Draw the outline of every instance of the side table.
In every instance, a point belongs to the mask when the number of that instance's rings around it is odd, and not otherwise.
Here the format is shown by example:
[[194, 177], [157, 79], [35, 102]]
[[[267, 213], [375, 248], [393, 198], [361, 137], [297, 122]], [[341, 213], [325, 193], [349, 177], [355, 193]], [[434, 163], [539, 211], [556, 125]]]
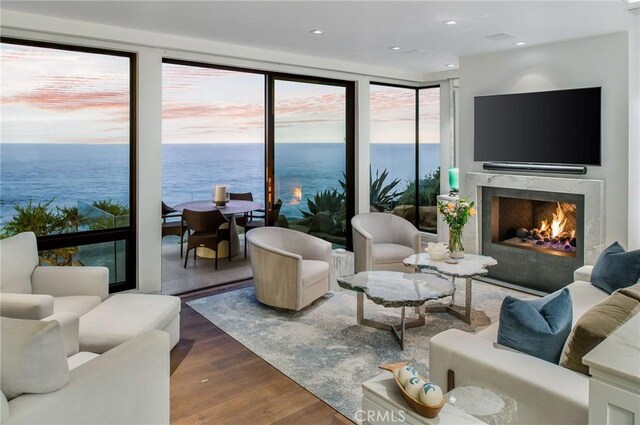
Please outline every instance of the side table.
[[449, 305], [428, 307], [428, 311], [445, 311], [454, 316], [470, 324], [471, 320], [472, 286], [472, 278], [476, 276], [484, 275], [488, 273], [487, 267], [497, 265], [497, 261], [493, 257], [473, 254], [465, 254], [464, 258], [458, 259], [456, 263], [449, 263], [444, 260], [433, 260], [428, 253], [421, 253], [409, 256], [403, 260], [405, 266], [412, 267], [418, 271], [432, 271], [443, 275], [450, 276], [455, 284], [455, 278], [464, 278], [466, 283], [465, 294], [465, 301], [464, 310], [461, 312], [456, 309], [454, 304], [455, 298], [455, 291]]
[[332, 261], [330, 273], [330, 280], [331, 290], [335, 291], [340, 289], [337, 283], [337, 278], [348, 275], [354, 274], [354, 253], [343, 249], [334, 249], [332, 252]]
[[583, 363], [588, 366], [591, 376], [589, 380], [589, 409], [588, 424], [593, 425], [637, 425], [640, 421], [640, 313], [638, 313], [615, 331], [601, 343], [583, 357]]
[[413, 425], [427, 424], [432, 425], [451, 425], [486, 424], [447, 402], [436, 418], [431, 419], [421, 416], [410, 408], [400, 394], [391, 373], [386, 372], [363, 383], [362, 388], [363, 395], [362, 404], [362, 409], [356, 413], [356, 421], [366, 424], [377, 425], [384, 424], [388, 425], [402, 423]]

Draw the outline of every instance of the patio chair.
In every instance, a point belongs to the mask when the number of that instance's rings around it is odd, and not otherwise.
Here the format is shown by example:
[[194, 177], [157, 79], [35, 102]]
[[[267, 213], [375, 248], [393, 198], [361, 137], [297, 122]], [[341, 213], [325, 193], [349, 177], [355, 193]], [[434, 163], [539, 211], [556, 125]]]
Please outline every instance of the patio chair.
[[[186, 226], [181, 213], [173, 208], [162, 202], [162, 238], [172, 235], [180, 237], [180, 256], [182, 259], [183, 255], [184, 234], [186, 231]], [[180, 220], [167, 221], [168, 218], [180, 218]]]
[[[247, 242], [246, 235], [249, 230], [266, 226], [266, 211], [262, 209], [257, 211], [259, 214], [254, 211], [244, 214], [244, 216], [236, 217], [236, 225], [242, 227], [245, 233], [244, 244], [244, 258], [247, 258]], [[230, 193], [230, 200], [238, 200], [253, 201], [253, 197], [251, 192], [245, 193]], [[271, 216], [275, 225], [277, 226], [277, 221], [282, 204], [282, 200], [278, 199], [271, 212]]]
[[[217, 270], [218, 266], [219, 248], [220, 243], [227, 241], [229, 245], [229, 261], [231, 261], [230, 236], [229, 222], [219, 210], [205, 211], [196, 211], [185, 209], [182, 214], [187, 226], [187, 250], [185, 256], [184, 269], [187, 265], [189, 250], [194, 249], [194, 264], [196, 260], [196, 248], [206, 247], [215, 251], [215, 269]], [[227, 227], [221, 228], [222, 224], [227, 224]]]

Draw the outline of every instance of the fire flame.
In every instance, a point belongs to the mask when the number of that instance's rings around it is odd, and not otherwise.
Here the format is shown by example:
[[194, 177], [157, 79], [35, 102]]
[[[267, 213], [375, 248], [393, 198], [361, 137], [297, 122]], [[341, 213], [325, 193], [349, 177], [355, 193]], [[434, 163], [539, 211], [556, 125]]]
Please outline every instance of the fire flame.
[[300, 202], [302, 197], [302, 191], [301, 187], [294, 187], [292, 195], [292, 199], [290, 203], [293, 205], [297, 205], [301, 203]]
[[[552, 237], [557, 237], [563, 230], [566, 224], [567, 219], [559, 203], [557, 203], [557, 208], [555, 213], [553, 213], [553, 218], [550, 225], [546, 219], [541, 222], [540, 231], [550, 231]], [[574, 229], [572, 232], [572, 237], [576, 234]]]

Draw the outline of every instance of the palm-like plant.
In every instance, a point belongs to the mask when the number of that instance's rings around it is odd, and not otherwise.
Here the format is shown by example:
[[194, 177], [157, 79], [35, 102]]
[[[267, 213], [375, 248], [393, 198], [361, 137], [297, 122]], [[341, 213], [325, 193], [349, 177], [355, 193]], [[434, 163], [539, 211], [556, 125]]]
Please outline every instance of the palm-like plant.
[[385, 181], [388, 176], [388, 172], [385, 168], [381, 174], [376, 169], [376, 175], [374, 180], [370, 169], [370, 205], [378, 211], [387, 211], [391, 209], [395, 201], [402, 195], [402, 191], [395, 190], [396, 186], [400, 183], [400, 179], [395, 179], [388, 184], [385, 184]]

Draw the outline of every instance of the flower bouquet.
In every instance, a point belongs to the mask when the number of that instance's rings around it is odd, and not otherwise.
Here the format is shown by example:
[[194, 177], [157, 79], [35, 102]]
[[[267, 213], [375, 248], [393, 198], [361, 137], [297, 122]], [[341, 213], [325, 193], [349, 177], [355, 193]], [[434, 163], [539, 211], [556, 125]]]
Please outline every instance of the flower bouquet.
[[462, 229], [470, 217], [476, 215], [477, 211], [474, 207], [474, 202], [470, 202], [464, 197], [452, 202], [438, 202], [438, 211], [442, 214], [443, 218], [448, 224], [450, 233], [449, 244], [450, 257], [454, 259], [464, 257], [464, 248], [462, 242]]

